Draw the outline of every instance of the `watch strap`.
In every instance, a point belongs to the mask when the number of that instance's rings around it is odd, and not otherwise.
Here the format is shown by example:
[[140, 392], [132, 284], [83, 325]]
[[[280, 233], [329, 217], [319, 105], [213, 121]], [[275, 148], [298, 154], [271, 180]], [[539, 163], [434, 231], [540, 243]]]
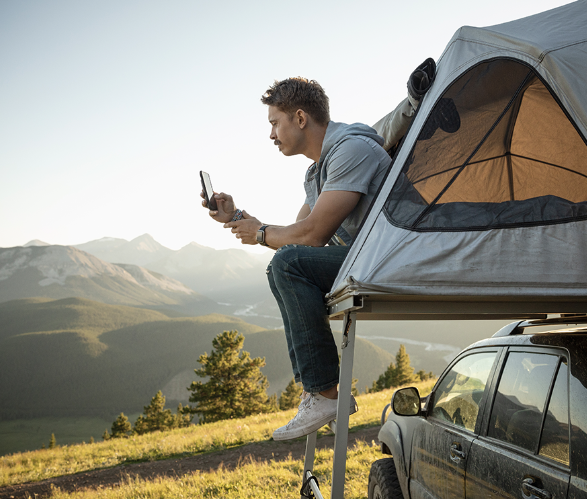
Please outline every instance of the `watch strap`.
[[269, 226], [265, 225], [262, 225], [258, 230], [256, 235], [256, 239], [258, 243], [264, 246], [268, 246], [267, 245], [265, 241], [265, 229]]

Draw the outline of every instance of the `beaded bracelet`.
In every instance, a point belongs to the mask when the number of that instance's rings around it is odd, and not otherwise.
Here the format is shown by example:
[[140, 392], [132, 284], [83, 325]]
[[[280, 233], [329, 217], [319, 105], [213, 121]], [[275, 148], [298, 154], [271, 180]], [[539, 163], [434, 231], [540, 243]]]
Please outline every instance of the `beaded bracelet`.
[[242, 219], [243, 218], [243, 214], [242, 210], [238, 209], [237, 209], [235, 214], [231, 221], [238, 221]]

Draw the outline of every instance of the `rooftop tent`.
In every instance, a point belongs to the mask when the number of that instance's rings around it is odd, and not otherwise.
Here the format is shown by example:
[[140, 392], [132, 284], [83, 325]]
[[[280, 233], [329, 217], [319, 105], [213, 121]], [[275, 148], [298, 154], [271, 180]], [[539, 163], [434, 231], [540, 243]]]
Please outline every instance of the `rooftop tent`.
[[456, 32], [438, 62], [436, 81], [423, 99], [392, 167], [339, 274], [330, 296], [331, 302], [344, 295], [376, 293], [417, 296], [539, 296], [587, 298], [587, 1], [581, 1], [509, 23], [485, 28], [463, 27]]

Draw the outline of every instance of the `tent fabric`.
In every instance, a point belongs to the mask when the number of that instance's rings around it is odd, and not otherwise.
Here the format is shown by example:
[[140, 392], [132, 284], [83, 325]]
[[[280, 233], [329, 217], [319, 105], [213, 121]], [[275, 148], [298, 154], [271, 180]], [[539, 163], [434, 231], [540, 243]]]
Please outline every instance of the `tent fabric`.
[[456, 32], [438, 62], [436, 81], [423, 99], [386, 180], [338, 276], [330, 296], [339, 296], [350, 290], [365, 294], [371, 291], [404, 295], [539, 296], [556, 297], [587, 296], [587, 79], [587, 1], [583, 0], [523, 19], [487, 28], [463, 27]]

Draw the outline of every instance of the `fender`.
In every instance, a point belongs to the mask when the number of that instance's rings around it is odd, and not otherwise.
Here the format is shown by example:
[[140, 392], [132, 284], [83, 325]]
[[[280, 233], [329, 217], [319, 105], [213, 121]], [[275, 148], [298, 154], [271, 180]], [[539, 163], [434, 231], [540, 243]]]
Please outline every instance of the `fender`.
[[409, 477], [405, 459], [402, 432], [399, 426], [395, 421], [388, 419], [388, 421], [382, 426], [378, 435], [379, 441], [386, 445], [393, 457], [399, 482], [404, 497], [408, 498], [409, 497], [408, 477]]

